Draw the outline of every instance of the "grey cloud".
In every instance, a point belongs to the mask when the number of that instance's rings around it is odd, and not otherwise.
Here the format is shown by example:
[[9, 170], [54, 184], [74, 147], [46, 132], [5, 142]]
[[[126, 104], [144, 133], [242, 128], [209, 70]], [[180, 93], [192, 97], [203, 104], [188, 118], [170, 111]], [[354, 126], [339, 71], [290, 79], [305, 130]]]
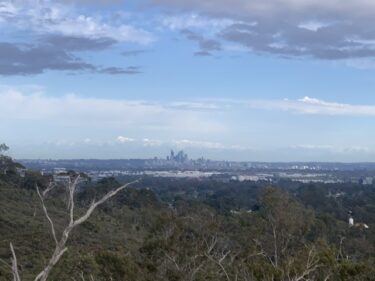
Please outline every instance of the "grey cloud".
[[0, 42], [0, 75], [6, 76], [19, 75], [33, 75], [43, 73], [50, 70], [61, 71], [98, 73], [114, 75], [124, 74], [137, 74], [141, 73], [140, 69], [132, 66], [127, 68], [98, 66], [85, 61], [77, 56], [75, 52], [86, 51], [96, 51], [108, 48], [117, 42], [107, 38], [101, 38], [93, 39], [76, 37], [62, 36], [53, 36], [40, 37], [40, 41], [33, 44], [20, 44], [4, 42]]
[[127, 51], [122, 52], [122, 55], [127, 57], [136, 56], [149, 52], [146, 50], [129, 50]]
[[213, 55], [209, 52], [207, 51], [198, 51], [193, 54], [196, 56], [211, 56]]
[[89, 38], [69, 36], [54, 35], [44, 36], [43, 40], [44, 42], [53, 46], [58, 46], [59, 48], [71, 51], [83, 51], [102, 50], [108, 48], [117, 43], [118, 42], [111, 38]]
[[194, 54], [198, 56], [210, 56], [213, 51], [220, 51], [221, 49], [221, 45], [219, 41], [205, 38], [205, 37], [192, 31], [186, 29], [181, 31], [181, 35], [182, 33], [189, 40], [197, 42], [199, 47], [199, 51], [195, 52]]
[[110, 5], [122, 3], [125, 1], [123, 0], [58, 0], [58, 2], [65, 4], [75, 4], [92, 5]]
[[8, 43], [0, 43], [0, 75], [8, 76], [13, 75], [25, 75], [40, 74], [47, 70], [66, 70], [73, 71], [88, 70], [92, 71], [96, 69], [93, 65], [86, 63], [63, 50], [46, 46], [20, 45]]
[[[366, 32], [356, 27], [343, 23], [338, 23], [328, 26], [319, 28], [316, 30], [311, 30], [286, 23], [277, 26], [263, 23], [259, 23], [255, 25], [233, 25], [223, 30], [219, 35], [223, 39], [243, 45], [255, 52], [268, 53], [293, 57], [298, 56], [311, 57], [328, 60], [334, 60], [354, 58], [364, 58], [375, 57], [375, 44], [365, 42], [365, 40], [375, 40], [374, 32]], [[356, 37], [363, 38], [362, 40], [355, 40]]]
[[[207, 0], [203, 1], [197, 0], [153, 0], [154, 4], [185, 12], [189, 11], [217, 19], [230, 19], [244, 23], [225, 27], [214, 41], [222, 40], [244, 46], [257, 53], [270, 54], [291, 57], [310, 57], [327, 60], [333, 60], [363, 58], [375, 58], [375, 30], [374, 26], [375, 2], [366, 0], [350, 0], [346, 1], [334, 0], [319, 1], [313, 0], [261, 0]], [[202, 42], [202, 38], [199, 34], [189, 35], [191, 40]], [[200, 50], [201, 54], [209, 53], [209, 50]]]
[[0, 1], [0, 18], [6, 19], [10, 19], [14, 17], [14, 10], [12, 8], [11, 4], [8, 2], [4, 2]]
[[339, 0], [327, 0], [323, 1], [319, 0], [232, 0], [207, 0], [203, 1], [199, 0], [150, 0], [151, 3], [169, 8], [173, 8], [182, 11], [189, 11], [193, 10], [218, 17], [223, 17], [240, 19], [245, 21], [257, 18], [271, 19], [274, 18], [285, 20], [311, 20], [330, 19], [343, 20], [360, 19], [365, 17], [372, 18], [375, 10], [375, 2], [367, 0], [349, 0], [345, 1]]
[[123, 74], [128, 75], [133, 75], [142, 73], [141, 68], [136, 66], [130, 66], [126, 68], [110, 67], [100, 69], [100, 72], [103, 73], [114, 75], [119, 75]]

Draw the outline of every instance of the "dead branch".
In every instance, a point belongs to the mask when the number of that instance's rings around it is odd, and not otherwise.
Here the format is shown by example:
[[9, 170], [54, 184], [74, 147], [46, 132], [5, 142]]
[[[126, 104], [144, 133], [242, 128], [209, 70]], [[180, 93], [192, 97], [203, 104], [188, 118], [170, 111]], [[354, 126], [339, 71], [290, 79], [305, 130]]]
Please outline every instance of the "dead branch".
[[[47, 208], [44, 202], [45, 197], [56, 185], [51, 183], [41, 194], [39, 187], [36, 185], [36, 190], [41, 202], [44, 213], [50, 224], [52, 235], [56, 245], [53, 253], [44, 269], [35, 277], [34, 281], [47, 281], [51, 271], [68, 249], [66, 245], [70, 234], [73, 229], [87, 220], [98, 206], [102, 204], [114, 196], [121, 191], [127, 188], [129, 186], [139, 181], [137, 180], [123, 185], [114, 190], [110, 191], [97, 201], [93, 200], [86, 212], [82, 216], [75, 220], [74, 211], [75, 205], [74, 198], [75, 192], [80, 180], [79, 174], [74, 181], [69, 181], [67, 188], [69, 193], [68, 203], [69, 223], [63, 231], [60, 239], [58, 239], [56, 233], [53, 221], [49, 215]], [[14, 281], [21, 281], [18, 271], [16, 255], [12, 244], [10, 244], [12, 255], [12, 270]]]
[[305, 280], [305, 278], [318, 269], [321, 265], [319, 264], [319, 260], [316, 255], [315, 249], [313, 248], [309, 250], [308, 256], [305, 267], [304, 271], [298, 276], [297, 276], [292, 280], [295, 281], [300, 281]]
[[227, 280], [227, 281], [231, 281], [231, 280], [228, 273], [223, 264], [223, 262], [227, 257], [230, 253], [231, 251], [229, 250], [227, 251], [222, 251], [221, 256], [216, 258], [212, 255], [208, 253], [206, 253], [206, 257], [213, 262], [218, 265], [225, 275]]
[[44, 199], [42, 198], [44, 197], [46, 193], [44, 191], [43, 193], [43, 197], [42, 195], [40, 192], [38, 185], [36, 185], [36, 190], [41, 202], [42, 206], [42, 208], [46, 217], [50, 224], [51, 228], [51, 232], [54, 239], [56, 246], [58, 243], [58, 241], [56, 235], [54, 224], [48, 213], [48, 211], [44, 203]]
[[10, 249], [12, 254], [12, 258], [11, 260], [12, 264], [12, 268], [13, 280], [16, 281], [21, 281], [18, 270], [18, 267], [17, 260], [16, 256], [12, 243], [10, 243]]
[[55, 188], [56, 187], [56, 183], [55, 183], [51, 181], [47, 188], [43, 191], [42, 196], [43, 194], [43, 198], [45, 198], [49, 192]]

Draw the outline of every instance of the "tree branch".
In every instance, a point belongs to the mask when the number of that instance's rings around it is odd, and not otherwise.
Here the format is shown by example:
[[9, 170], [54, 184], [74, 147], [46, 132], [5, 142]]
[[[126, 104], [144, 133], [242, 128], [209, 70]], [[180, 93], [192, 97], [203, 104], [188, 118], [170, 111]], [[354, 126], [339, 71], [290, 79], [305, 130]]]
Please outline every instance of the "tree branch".
[[136, 183], [140, 181], [139, 180], [135, 180], [135, 181], [128, 183], [116, 189], [109, 192], [98, 201], [97, 202], [93, 201], [90, 206], [86, 213], [81, 217], [79, 219], [75, 220], [72, 226], [73, 227], [77, 226], [81, 224], [86, 221], [97, 207], [105, 202], [109, 199], [114, 196], [121, 191], [127, 188], [128, 186]]
[[48, 193], [57, 186], [56, 185], [54, 182], [50, 182], [49, 186], [42, 192], [43, 198], [45, 198]]
[[[44, 203], [44, 201], [43, 197], [40, 192], [38, 185], [36, 185], [36, 190], [41, 202], [44, 213], [46, 217], [50, 224], [51, 228], [52, 235], [56, 245], [58, 244], [58, 241], [56, 235], [54, 224], [48, 213], [48, 211]], [[42, 193], [45, 194], [45, 192]]]
[[11, 258], [12, 266], [13, 280], [16, 281], [21, 281], [18, 270], [17, 258], [13, 247], [12, 243], [10, 243], [10, 248], [12, 255], [12, 260]]
[[[63, 231], [60, 239], [58, 239], [56, 233], [53, 221], [49, 215], [48, 211], [44, 203], [44, 196], [55, 187], [52, 183], [44, 192], [41, 193], [38, 186], [36, 184], [36, 190], [41, 202], [44, 213], [51, 226], [51, 231], [56, 245], [53, 253], [44, 269], [35, 277], [34, 281], [46, 281], [48, 278], [51, 271], [68, 249], [65, 245], [66, 245], [70, 234], [73, 229], [87, 220], [98, 206], [102, 204], [130, 185], [139, 181], [139, 179], [121, 186], [120, 187], [105, 194], [100, 200], [92, 202], [85, 214], [76, 220], [74, 218], [74, 209], [75, 205], [74, 200], [74, 194], [79, 183], [80, 176], [78, 175], [72, 183], [71, 179], [68, 184], [68, 190], [69, 194], [68, 203], [68, 209], [70, 220], [68, 225]], [[16, 255], [15, 254], [12, 244], [10, 244], [12, 255], [12, 272], [14, 277], [13, 281], [21, 281], [18, 271]]]

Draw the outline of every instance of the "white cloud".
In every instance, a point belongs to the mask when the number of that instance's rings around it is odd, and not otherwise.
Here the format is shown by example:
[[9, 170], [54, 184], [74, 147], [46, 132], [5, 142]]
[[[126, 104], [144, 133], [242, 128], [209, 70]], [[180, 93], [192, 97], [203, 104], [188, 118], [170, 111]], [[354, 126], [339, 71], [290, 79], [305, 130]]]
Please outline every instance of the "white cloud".
[[171, 144], [179, 148], [200, 148], [205, 149], [226, 150], [240, 150], [238, 151], [245, 150], [256, 150], [255, 148], [247, 146], [237, 145], [228, 145], [218, 142], [205, 141], [193, 140], [184, 139], [180, 140], [172, 140]]
[[307, 144], [304, 144], [300, 145], [292, 146], [292, 148], [301, 149], [316, 150], [314, 149], [325, 150], [330, 150], [334, 147], [331, 145], [317, 145]]
[[222, 18], [210, 18], [201, 16], [195, 13], [189, 13], [191, 14], [170, 15], [164, 16], [161, 20], [162, 25], [172, 30], [193, 29], [200, 29], [205, 30], [218, 31], [235, 23], [239, 23], [239, 21], [235, 21], [231, 19]]
[[71, 5], [66, 5], [51, 1], [38, 1], [34, 0], [18, 1], [13, 2], [8, 0], [0, 4], [0, 24], [11, 26], [24, 30], [31, 30], [38, 34], [44, 34], [48, 33], [91, 38], [99, 38], [104, 37], [113, 39], [122, 42], [131, 42], [143, 44], [147, 44], [155, 40], [154, 36], [149, 32], [134, 26], [130, 23], [124, 23], [116, 24], [100, 16], [84, 14], [78, 11]]
[[[46, 143], [44, 142], [58, 143], [60, 147], [76, 145], [80, 147], [111, 146], [115, 149], [150, 151], [154, 149], [166, 151], [171, 148], [199, 151], [205, 150], [215, 152], [252, 153], [276, 144], [262, 141], [263, 137], [253, 140], [246, 130], [250, 127], [254, 127], [251, 132], [267, 135], [270, 127], [260, 119], [252, 118], [258, 114], [249, 110], [249, 108], [264, 110], [284, 111], [288, 113], [315, 115], [342, 116], [375, 116], [375, 105], [359, 105], [331, 102], [309, 97], [293, 100], [249, 100], [221, 99], [155, 102], [151, 101], [87, 97], [71, 94], [60, 96], [47, 95], [41, 87], [31, 85], [23, 87], [0, 87], [0, 129], [3, 141], [14, 140], [21, 142]], [[321, 144], [305, 144], [295, 147], [306, 151], [313, 150], [340, 153], [345, 155], [373, 153], [368, 142], [355, 138], [350, 138], [339, 145]], [[298, 138], [297, 142], [324, 141], [328, 139], [311, 138], [307, 137]], [[285, 140], [286, 136], [282, 136], [280, 145], [289, 146], [290, 142]], [[271, 111], [269, 115], [271, 119], [275, 117]], [[370, 135], [364, 130], [361, 135]], [[358, 140], [359, 145], [350, 145]], [[296, 132], [290, 131], [292, 136]], [[258, 143], [259, 147], [252, 147]]]
[[193, 147], [203, 148], [214, 149], [223, 149], [227, 148], [222, 144], [217, 142], [197, 141], [196, 141], [184, 139], [182, 140], [176, 140], [172, 142], [174, 145], [180, 148]]
[[322, 115], [343, 116], [375, 116], [375, 105], [357, 105], [333, 102], [328, 102], [323, 100], [307, 97], [296, 100], [287, 100], [289, 99], [281, 100], [257, 101], [249, 101], [248, 105], [253, 108], [257, 108], [273, 110], [277, 110], [288, 111], [300, 114]]
[[201, 108], [210, 109], [215, 109], [220, 111], [229, 110], [245, 110], [246, 108], [250, 108], [266, 110], [275, 110], [289, 112], [299, 114], [318, 115], [341, 116], [375, 116], [375, 105], [355, 104], [343, 103], [327, 101], [306, 96], [295, 100], [286, 98], [281, 100], [236, 99], [228, 99], [224, 98], [210, 99], [204, 99], [197, 103]]
[[[139, 140], [127, 137], [119, 136], [116, 138], [116, 142], [123, 144], [128, 143], [132, 143], [136, 145], [141, 145], [145, 147], [162, 147], [160, 146], [169, 147], [174, 147], [178, 149], [186, 149], [191, 148], [198, 149], [221, 150], [254, 150], [254, 148], [244, 146], [236, 145], [225, 145], [219, 142], [205, 141], [184, 139], [176, 140], [165, 140], [145, 138], [139, 139]], [[110, 141], [106, 143], [111, 143]]]
[[116, 139], [117, 142], [121, 143], [125, 143], [134, 142], [135, 140], [135, 139], [127, 137], [122, 136], [118, 136]]
[[143, 138], [142, 141], [143, 146], [148, 147], [155, 147], [160, 146], [166, 144], [166, 143], [160, 140], [145, 138]]
[[355, 145], [351, 146], [329, 145], [323, 145], [305, 144], [301, 144], [303, 145], [298, 145], [292, 146], [293, 149], [297, 149], [310, 150], [314, 151], [315, 150], [320, 150], [332, 153], [346, 154], [361, 153], [369, 153], [373, 152], [369, 147], [365, 146]]
[[169, 103], [169, 106], [172, 108], [180, 109], [193, 110], [219, 110], [223, 109], [223, 106], [213, 102], [184, 102], [186, 101], [182, 102], [181, 101], [177, 102], [173, 102]]
[[303, 22], [298, 25], [299, 28], [303, 28], [308, 30], [311, 31], [317, 32], [319, 29], [330, 26], [330, 24], [322, 22], [314, 21], [306, 21], [308, 22]]
[[82, 141], [87, 144], [88, 144], [92, 143], [92, 139], [90, 138], [86, 138]]
[[[23, 122], [32, 123], [39, 128], [45, 126], [47, 135], [49, 128], [62, 130], [68, 127], [79, 129], [80, 128], [86, 132], [90, 130], [127, 131], [131, 130], [145, 133], [168, 134], [213, 134], [226, 132], [226, 128], [223, 123], [216, 119], [216, 115], [208, 111], [191, 109], [184, 107], [171, 107], [169, 103], [135, 100], [94, 98], [96, 97], [83, 97], [73, 94], [61, 96], [48, 96], [40, 88], [26, 88], [0, 87], [0, 118], [8, 122], [1, 122], [0, 127], [18, 124], [20, 128]], [[130, 138], [122, 137], [117, 141], [130, 141]]]

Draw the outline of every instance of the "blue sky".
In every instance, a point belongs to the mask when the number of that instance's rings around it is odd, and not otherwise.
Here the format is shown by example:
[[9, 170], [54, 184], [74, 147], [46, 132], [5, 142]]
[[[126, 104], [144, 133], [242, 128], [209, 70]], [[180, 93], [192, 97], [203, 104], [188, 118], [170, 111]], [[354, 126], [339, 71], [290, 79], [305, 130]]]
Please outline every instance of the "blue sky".
[[349, 0], [344, 2], [337, 0], [208, 0], [204, 1], [190, 0], [94, 1], [0, 0], [0, 142], [6, 142], [11, 148], [10, 154], [17, 158], [145, 158], [166, 155], [170, 149], [184, 149], [193, 158], [202, 156], [215, 159], [262, 161], [343, 161], [348, 162], [371, 161], [375, 159], [374, 129], [375, 121], [375, 35], [375, 2], [367, 0]]

